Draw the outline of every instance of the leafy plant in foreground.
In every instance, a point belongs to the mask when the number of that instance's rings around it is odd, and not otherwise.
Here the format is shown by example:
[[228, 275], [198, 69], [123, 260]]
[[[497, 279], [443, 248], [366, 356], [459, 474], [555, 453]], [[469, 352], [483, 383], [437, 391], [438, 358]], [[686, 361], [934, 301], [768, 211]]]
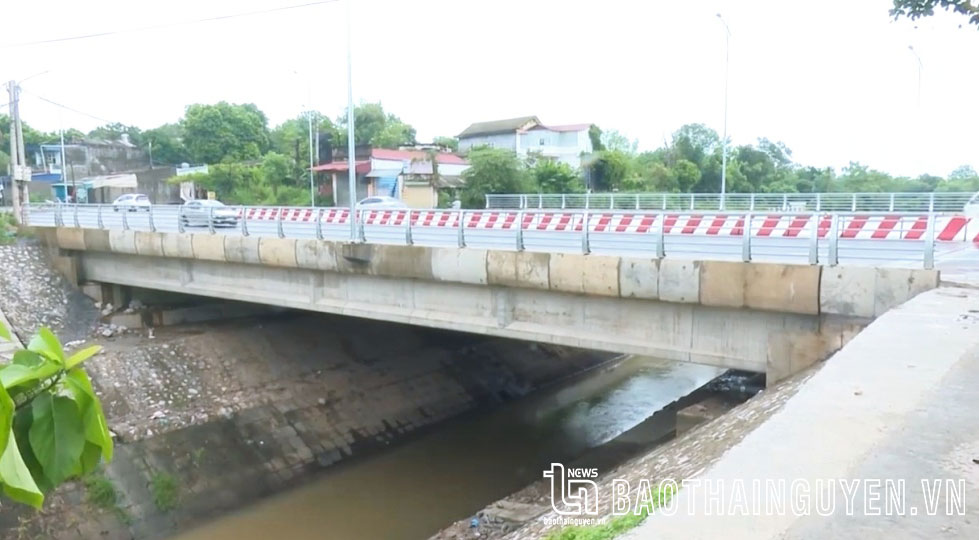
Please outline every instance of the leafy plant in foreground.
[[[84, 370], [79, 365], [100, 351], [100, 346], [91, 346], [67, 356], [56, 336], [47, 328], [41, 328], [29, 343], [27, 349], [16, 350], [10, 363], [0, 365], [0, 483], [4, 494], [12, 500], [38, 508], [43, 504], [44, 494], [68, 479], [87, 474], [95, 469], [101, 459], [110, 462], [114, 448], [101, 405]], [[0, 340], [11, 341], [8, 329], [0, 322]]]

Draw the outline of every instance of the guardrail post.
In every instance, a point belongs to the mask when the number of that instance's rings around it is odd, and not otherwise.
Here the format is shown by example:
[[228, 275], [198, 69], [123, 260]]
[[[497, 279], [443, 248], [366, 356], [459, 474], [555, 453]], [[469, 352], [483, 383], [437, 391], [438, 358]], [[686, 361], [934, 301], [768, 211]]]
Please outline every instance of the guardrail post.
[[283, 208], [279, 207], [277, 213], [277, 234], [279, 238], [285, 238], [282, 220], [283, 213]]
[[465, 210], [460, 210], [459, 214], [458, 237], [458, 247], [462, 248], [466, 247], [465, 240]]
[[852, 193], [854, 194], [851, 194], [851, 212], [856, 212], [857, 206], [857, 197], [856, 193]]
[[828, 262], [830, 266], [837, 266], [838, 261], [839, 220], [840, 218], [839, 214], [832, 214], [831, 219], [829, 237]]
[[615, 208], [615, 195], [613, 192], [609, 197], [610, 204], [609, 205], [609, 209], [612, 210]]
[[929, 203], [928, 212], [930, 213], [934, 212], [935, 202], [935, 194], [936, 193], [932, 192], [929, 195]]
[[[209, 205], [208, 210], [208, 229], [211, 235], [215, 234], [214, 217], [214, 207]], [[281, 233], [280, 236], [281, 238]]]
[[127, 207], [121, 210], [122, 214], [122, 218], [123, 230], [129, 230], [128, 220], [129, 208]]
[[406, 220], [405, 237], [405, 241], [406, 245], [413, 245], [412, 226], [412, 211], [410, 208], [406, 210]]
[[695, 195], [692, 193], [691, 192], [690, 199], [690, 210], [694, 210], [695, 208]]
[[751, 213], [746, 213], [744, 220], [744, 226], [742, 230], [742, 260], [745, 262], [751, 262], [751, 248], [752, 222], [753, 218]]
[[818, 264], [818, 230], [819, 218], [818, 214], [812, 214], [809, 226], [810, 231], [809, 254], [809, 262], [812, 266]]
[[323, 208], [317, 208], [315, 216], [316, 222], [315, 228], [316, 232], [316, 238], [319, 240], [323, 240], [322, 221]]
[[889, 199], [889, 211], [892, 212], [894, 211], [895, 195], [894, 193], [891, 193]]
[[524, 212], [519, 210], [517, 217], [517, 224], [516, 247], [516, 251], [524, 251], [523, 232], [523, 224]]
[[925, 269], [934, 269], [935, 228], [934, 223], [935, 218], [934, 214], [930, 213], [927, 217], [927, 223], [925, 235], [924, 258], [923, 263]]
[[356, 221], [359, 234], [358, 242], [366, 243], [366, 229], [363, 217], [364, 215], [364, 210], [359, 210], [356, 215]]
[[74, 224], [76, 228], [80, 228], [79, 214], [78, 210], [80, 205], [76, 204], [75, 206], [74, 217]]
[[662, 210], [665, 211], [667, 210], [667, 195], [664, 193], [662, 196]]
[[587, 255], [591, 252], [590, 247], [590, 228], [589, 226], [590, 216], [588, 212], [585, 212], [583, 216], [582, 232], [581, 245], [582, 253]]
[[586, 191], [584, 202], [585, 200], [584, 209], [586, 209], [586, 210], [590, 208], [590, 193]]
[[748, 210], [752, 212], [755, 210], [755, 193], [751, 193], [750, 195], [749, 204], [749, 208]]
[[665, 214], [660, 213], [657, 217], [658, 227], [656, 237], [656, 256], [659, 260], [665, 257]]
[[566, 208], [566, 196], [567, 195], [563, 194], [561, 196], [561, 208], [564, 209]]
[[178, 207], [177, 220], [178, 233], [185, 233], [185, 221], [183, 215], [184, 210], [184, 206], [182, 205]]
[[[151, 232], [156, 232], [156, 228], [154, 219], [153, 210], [154, 205], [150, 205], [149, 208], [148, 217], [150, 229]], [[76, 222], [77, 220], [77, 206], [76, 208]]]
[[782, 210], [784, 211], [788, 211], [789, 206], [788, 205], [788, 198], [787, 194], [783, 194], [782, 198], [783, 198]]
[[635, 197], [635, 210], [639, 210], [640, 208], [640, 198], [639, 194], [636, 194]]
[[56, 204], [54, 208], [54, 226], [57, 227], [62, 225], [60, 216], [61, 212], [61, 204]]
[[[490, 197], [492, 197], [492, 195], [487, 194], [485, 197], [486, 201], [485, 208], [489, 209], [491, 205], [490, 202]], [[519, 203], [519, 195], [518, 197], [518, 205]]]
[[538, 196], [538, 209], [543, 209], [543, 199], [542, 194], [539, 193]]
[[817, 213], [821, 211], [821, 194], [817, 193], [815, 197], [816, 203], [815, 210]]
[[246, 237], [249, 236], [248, 225], [247, 227], [248, 219], [248, 208], [243, 206], [242, 211], [242, 216], [241, 225], [242, 235]]

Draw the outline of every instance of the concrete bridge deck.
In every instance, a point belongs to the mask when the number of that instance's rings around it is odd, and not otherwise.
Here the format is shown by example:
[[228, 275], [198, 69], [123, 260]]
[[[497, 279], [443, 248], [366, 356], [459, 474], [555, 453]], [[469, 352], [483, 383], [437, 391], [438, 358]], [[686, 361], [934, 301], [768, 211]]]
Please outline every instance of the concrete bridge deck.
[[621, 353], [627, 353], [768, 373], [770, 384], [829, 355], [877, 315], [938, 284], [938, 271], [896, 268], [839, 267], [667, 259], [495, 250], [339, 243], [326, 240], [59, 227], [35, 229], [46, 244], [54, 249], [53, 259], [70, 278], [368, 318]]

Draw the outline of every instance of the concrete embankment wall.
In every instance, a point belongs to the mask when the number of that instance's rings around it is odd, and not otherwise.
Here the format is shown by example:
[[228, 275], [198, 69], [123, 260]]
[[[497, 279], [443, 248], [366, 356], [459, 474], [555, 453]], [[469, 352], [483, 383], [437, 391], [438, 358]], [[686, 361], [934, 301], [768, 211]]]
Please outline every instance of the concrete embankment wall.
[[640, 354], [768, 373], [770, 384], [829, 355], [871, 319], [938, 283], [937, 271], [889, 268], [838, 267], [667, 259], [643, 259], [590, 255], [340, 243], [320, 240], [64, 228], [38, 229], [47, 244], [61, 248], [55, 262], [75, 278], [210, 296], [609, 351]]

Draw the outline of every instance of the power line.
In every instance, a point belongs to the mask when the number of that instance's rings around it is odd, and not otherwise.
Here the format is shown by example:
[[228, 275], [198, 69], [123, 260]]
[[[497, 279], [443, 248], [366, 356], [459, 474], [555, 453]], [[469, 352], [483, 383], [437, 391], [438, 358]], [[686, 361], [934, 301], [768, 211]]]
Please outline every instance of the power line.
[[326, 4], [335, 3], [341, 0], [319, 0], [306, 3], [254, 11], [223, 15], [187, 21], [183, 21], [133, 28], [72, 36], [27, 42], [0, 45], [0, 49], [16, 48], [71, 41], [89, 39], [129, 33], [161, 29], [179, 26], [211, 22], [283, 11], [297, 9]]
[[113, 124], [115, 123], [122, 124], [121, 122], [117, 122], [100, 117], [71, 107], [54, 101], [29, 91], [21, 89], [23, 93], [28, 94], [40, 100], [61, 108], [96, 120], [105, 124]]

